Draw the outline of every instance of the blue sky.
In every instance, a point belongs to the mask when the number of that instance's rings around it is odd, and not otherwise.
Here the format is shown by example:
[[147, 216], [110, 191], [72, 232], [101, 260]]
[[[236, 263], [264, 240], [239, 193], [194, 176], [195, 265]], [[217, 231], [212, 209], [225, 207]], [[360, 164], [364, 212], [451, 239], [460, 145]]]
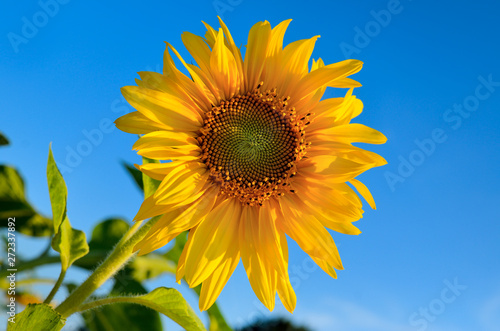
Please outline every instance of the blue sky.
[[[256, 21], [269, 20], [273, 26], [285, 19], [293, 18], [284, 42], [320, 35], [313, 56], [331, 64], [349, 57], [362, 60], [366, 65], [355, 77], [363, 86], [354, 92], [365, 103], [364, 113], [355, 120], [382, 131], [388, 138], [386, 145], [365, 147], [384, 156], [389, 164], [359, 176], [373, 192], [378, 208], [373, 212], [366, 204], [364, 218], [357, 223], [363, 233], [357, 237], [333, 233], [345, 267], [334, 281], [313, 265], [295, 243], [290, 247], [290, 265], [298, 300], [296, 311], [290, 316], [279, 303], [273, 313], [268, 313], [252, 292], [241, 263], [217, 301], [231, 323], [238, 326], [257, 317], [283, 315], [319, 330], [497, 330], [500, 325], [500, 201], [498, 165], [500, 161], [500, 45], [498, 41], [500, 5], [497, 1], [432, 1], [428, 0], [374, 1], [263, 1], [259, 0], [181, 1], [60, 1], [57, 6], [45, 6], [43, 1], [3, 2], [0, 6], [0, 129], [12, 140], [12, 146], [1, 149], [0, 160], [17, 166], [26, 179], [29, 198], [43, 212], [51, 214], [45, 174], [48, 146], [52, 141], [55, 158], [64, 171], [69, 193], [68, 213], [74, 227], [89, 232], [98, 221], [110, 216], [134, 217], [142, 198], [120, 164], [121, 160], [138, 163], [141, 159], [130, 149], [136, 138], [109, 125], [115, 118], [133, 110], [121, 98], [120, 87], [133, 84], [138, 71], [161, 71], [164, 41], [169, 41], [187, 58], [180, 36], [182, 32], [205, 33], [201, 20], [217, 26], [217, 14], [221, 15], [230, 29], [237, 44], [245, 44], [248, 31]], [[41, 241], [22, 239], [20, 252], [42, 247]], [[149, 287], [176, 286], [171, 278], [165, 277], [148, 283]], [[195, 296], [181, 287], [193, 306], [197, 307]], [[74, 271], [68, 276], [79, 281], [85, 273]], [[57, 272], [57, 268], [44, 268], [45, 273]]]

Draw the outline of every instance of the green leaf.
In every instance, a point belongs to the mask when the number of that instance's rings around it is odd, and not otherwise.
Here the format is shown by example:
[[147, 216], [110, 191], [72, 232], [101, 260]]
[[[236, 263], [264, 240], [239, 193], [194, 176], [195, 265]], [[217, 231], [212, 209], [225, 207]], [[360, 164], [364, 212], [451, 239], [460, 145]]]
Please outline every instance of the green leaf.
[[0, 177], [1, 179], [0, 184], [0, 188], [2, 195], [2, 197], [9, 198], [14, 201], [25, 201], [25, 193], [24, 182], [17, 170], [12, 167], [4, 165], [0, 165]]
[[178, 291], [170, 288], [160, 287], [145, 295], [139, 296], [123, 296], [106, 298], [85, 304], [81, 307], [82, 310], [89, 309], [96, 307], [101, 307], [106, 304], [133, 303], [147, 307], [157, 311], [165, 315], [174, 321], [188, 331], [202, 331], [206, 330], [201, 321], [189, 305]]
[[[129, 173], [133, 178], [135, 182], [141, 190], [145, 193], [145, 197], [148, 197], [155, 192], [161, 182], [161, 181], [152, 178], [144, 174], [135, 167], [125, 162], [122, 162], [124, 166]], [[159, 163], [159, 161], [143, 157], [143, 164], [154, 163]]]
[[[129, 331], [140, 331], [144, 330], [153, 331], [161, 331], [162, 327], [161, 320], [158, 312], [145, 307], [134, 305], [112, 304], [108, 305], [104, 305], [96, 309], [83, 312], [82, 313], [87, 329], [91, 331], [128, 330]], [[113, 295], [124, 294], [142, 294], [148, 293], [140, 283], [132, 280], [128, 280], [126, 285], [116, 282], [111, 294]]]
[[[0, 219], [15, 218], [16, 227], [16, 231], [31, 236], [48, 236], [52, 234], [53, 230], [52, 221], [36, 212], [35, 210], [26, 199], [25, 194], [24, 182], [17, 170], [9, 166], [4, 165], [0, 165]], [[1, 222], [0, 227], [7, 227], [8, 222]]]
[[[99, 223], [94, 227], [89, 245], [91, 253], [97, 254], [99, 253], [104, 256], [116, 245], [129, 228], [129, 224], [122, 219], [112, 218]], [[131, 262], [126, 266], [123, 272], [127, 273], [126, 277], [140, 281], [156, 277], [164, 273], [175, 273], [176, 265], [161, 255], [152, 253], [144, 256], [140, 256], [133, 258]], [[83, 264], [79, 262], [75, 264], [92, 270], [95, 266], [93, 265]], [[121, 273], [115, 276], [120, 276]]]
[[54, 250], [60, 253], [61, 257], [62, 270], [66, 271], [74, 261], [85, 255], [89, 252], [89, 247], [86, 240], [86, 236], [84, 232], [72, 228], [69, 220], [66, 215], [67, 189], [63, 178], [54, 160], [51, 148], [49, 146], [49, 154], [47, 168], [47, 178], [48, 182], [50, 199], [53, 213], [53, 222], [55, 235], [52, 239], [51, 245]]
[[186, 232], [180, 234], [175, 238], [175, 242], [171, 249], [163, 255], [166, 257], [166, 258], [177, 263], [181, 255], [188, 238], [188, 231], [184, 231]]
[[[214, 303], [207, 311], [209, 318], [210, 323], [209, 326], [209, 331], [232, 331], [233, 329], [228, 325], [223, 316], [216, 303]], [[201, 285], [197, 285], [199, 286], [193, 288], [193, 289], [199, 296], [201, 289]]]
[[0, 146], [2, 146], [9, 145], [10, 143], [8, 139], [0, 132]]
[[60, 314], [58, 313], [47, 304], [29, 304], [24, 311], [15, 315], [15, 323], [8, 323], [7, 331], [43, 330], [46, 331], [56, 331], [61, 330], [65, 323]]
[[122, 164], [128, 172], [130, 174], [141, 191], [143, 191], [144, 190], [143, 185], [142, 173], [135, 167], [131, 165], [124, 161], [122, 161]]
[[86, 255], [89, 251], [89, 247], [86, 240], [86, 236], [84, 232], [72, 228], [69, 219], [65, 217], [58, 231], [52, 240], [52, 248], [61, 254], [61, 268], [65, 271], [72, 265], [74, 261]]
[[146, 306], [159, 312], [165, 315], [183, 327], [188, 331], [206, 330], [205, 329], [201, 321], [190, 306], [176, 289], [161, 287], [154, 290], [147, 295], [129, 298], [132, 302]]
[[89, 243], [90, 249], [93, 251], [97, 250], [108, 251], [112, 249], [118, 242], [127, 231], [130, 227], [128, 223], [124, 220], [116, 218], [110, 218], [112, 219], [107, 219], [97, 224], [92, 231], [91, 239]]
[[67, 188], [63, 178], [54, 160], [52, 150], [50, 145], [49, 150], [49, 154], [47, 168], [47, 175], [51, 205], [52, 206], [54, 231], [56, 234], [59, 230], [61, 224], [66, 216]]
[[[152, 178], [148, 176], [143, 173], [142, 176], [144, 187], [144, 195], [146, 199], [148, 197], [155, 193], [161, 182], [161, 181]], [[143, 157], [143, 164], [154, 163], [159, 163], [159, 161]]]
[[168, 260], [162, 256], [157, 254], [149, 254], [144, 256], [139, 256], [132, 260], [132, 262], [126, 267], [131, 269], [131, 274], [134, 279], [141, 281], [156, 277], [164, 273], [170, 273], [175, 274], [176, 270], [176, 266], [173, 262]]
[[207, 311], [209, 318], [210, 322], [209, 327], [209, 331], [232, 331], [233, 329], [228, 325], [219, 309], [217, 304], [214, 303]]

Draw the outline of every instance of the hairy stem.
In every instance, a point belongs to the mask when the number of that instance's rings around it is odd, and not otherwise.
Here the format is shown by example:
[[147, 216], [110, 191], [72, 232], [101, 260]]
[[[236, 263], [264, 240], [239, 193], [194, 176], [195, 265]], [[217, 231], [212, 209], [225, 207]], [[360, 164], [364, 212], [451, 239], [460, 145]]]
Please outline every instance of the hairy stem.
[[49, 304], [51, 304], [50, 303], [57, 292], [63, 281], [66, 273], [66, 270], [62, 269], [60, 275], [51, 291], [45, 300], [44, 303]]
[[120, 241], [115, 247], [109, 256], [103, 261], [89, 277], [89, 278], [70, 294], [67, 299], [60, 304], [55, 310], [61, 314], [64, 319], [77, 311], [80, 306], [92, 293], [124, 266], [133, 255], [133, 247], [146, 236], [151, 227], [155, 224], [159, 217], [155, 217], [139, 228], [141, 222], [138, 222], [127, 231]]

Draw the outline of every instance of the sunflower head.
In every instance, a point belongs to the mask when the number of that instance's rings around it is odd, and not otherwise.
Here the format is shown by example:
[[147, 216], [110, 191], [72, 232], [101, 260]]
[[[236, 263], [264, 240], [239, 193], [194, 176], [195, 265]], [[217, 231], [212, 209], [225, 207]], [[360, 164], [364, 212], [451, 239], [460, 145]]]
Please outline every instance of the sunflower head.
[[266, 91], [261, 91], [262, 82], [255, 89], [243, 95], [238, 95], [222, 102], [207, 113], [206, 123], [202, 129], [198, 140], [202, 153], [201, 158], [210, 171], [210, 175], [221, 187], [220, 193], [229, 197], [238, 199], [241, 203], [251, 206], [262, 206], [264, 201], [272, 197], [281, 196], [292, 189], [290, 183], [292, 178], [296, 173], [295, 163], [301, 159], [305, 153], [306, 147], [304, 130], [309, 116], [298, 118], [293, 107], [288, 107], [287, 97], [277, 97], [276, 88]]
[[[337, 249], [328, 229], [347, 234], [361, 233], [352, 223], [362, 217], [362, 204], [353, 187], [375, 208], [375, 203], [366, 186], [354, 178], [368, 169], [385, 164], [385, 160], [376, 154], [351, 145], [356, 142], [381, 144], [387, 140], [382, 133], [361, 124], [354, 124], [350, 121], [362, 112], [363, 104], [351, 92], [361, 84], [347, 77], [361, 70], [362, 63], [354, 59], [326, 65], [320, 60], [309, 62], [317, 37], [293, 42], [283, 48], [283, 36], [291, 20], [284, 21], [272, 29], [268, 21], [255, 24], [250, 31], [244, 57], [221, 19], [218, 31], [205, 23], [207, 30], [204, 38], [187, 32], [182, 35], [183, 43], [197, 64], [188, 64], [169, 43], [165, 52], [163, 74], [141, 71], [137, 86], [127, 86], [122, 89], [124, 96], [136, 111], [117, 119], [116, 124], [123, 131], [142, 135], [134, 145], [139, 154], [162, 162], [137, 166], [146, 175], [162, 181], [157, 191], [144, 201], [135, 220], [163, 215], [136, 249], [145, 254], [163, 246], [180, 234], [189, 231], [188, 239], [178, 263], [177, 280], [184, 278], [191, 287], [201, 284], [200, 309], [205, 310], [212, 305], [241, 259], [256, 295], [272, 311], [277, 292], [288, 311], [293, 311], [297, 301], [288, 276], [288, 253], [286, 233], [326, 272], [336, 279], [335, 269], [343, 269]], [[323, 99], [327, 87], [348, 88], [344, 97]], [[189, 77], [175, 66], [171, 52], [178, 57]]]

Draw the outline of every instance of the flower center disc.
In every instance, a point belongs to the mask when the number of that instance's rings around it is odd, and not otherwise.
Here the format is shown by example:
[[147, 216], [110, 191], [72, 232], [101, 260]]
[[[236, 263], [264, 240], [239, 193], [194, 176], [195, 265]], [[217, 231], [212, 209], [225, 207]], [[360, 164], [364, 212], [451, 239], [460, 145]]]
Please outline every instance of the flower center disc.
[[265, 200], [272, 196], [282, 195], [289, 190], [290, 179], [295, 173], [295, 163], [303, 156], [305, 148], [304, 139], [304, 118], [297, 120], [294, 108], [287, 108], [287, 98], [278, 99], [274, 89], [263, 93], [259, 90], [260, 84], [255, 90], [244, 95], [237, 95], [229, 100], [223, 101], [209, 112], [204, 126], [200, 131], [199, 141], [202, 151], [202, 159], [210, 170], [212, 179], [221, 185], [221, 193], [238, 198], [242, 202], [251, 205], [261, 204]]

